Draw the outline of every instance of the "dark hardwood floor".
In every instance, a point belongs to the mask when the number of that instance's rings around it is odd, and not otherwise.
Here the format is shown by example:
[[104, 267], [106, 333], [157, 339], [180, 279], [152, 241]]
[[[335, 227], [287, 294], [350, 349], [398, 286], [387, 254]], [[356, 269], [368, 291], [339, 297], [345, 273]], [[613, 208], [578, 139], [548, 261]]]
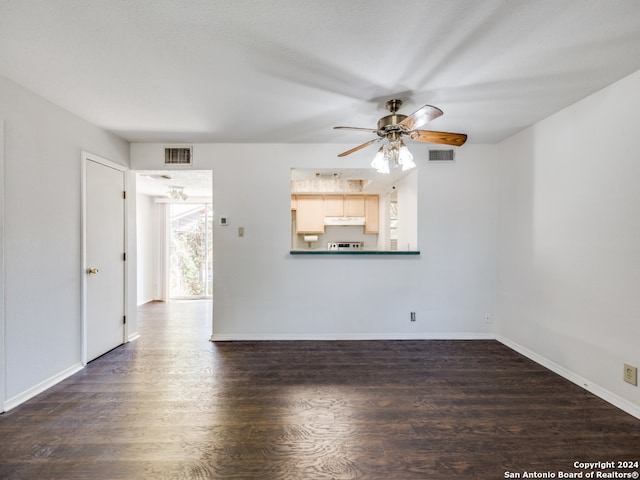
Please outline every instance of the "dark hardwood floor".
[[576, 469], [573, 462], [640, 461], [640, 421], [494, 341], [393, 341], [209, 342], [210, 303], [199, 301], [147, 305], [139, 309], [141, 339], [116, 349], [89, 364], [86, 369], [26, 403], [0, 416], [0, 479], [10, 479], [503, 479], [512, 473], [557, 472], [632, 472], [640, 469]]

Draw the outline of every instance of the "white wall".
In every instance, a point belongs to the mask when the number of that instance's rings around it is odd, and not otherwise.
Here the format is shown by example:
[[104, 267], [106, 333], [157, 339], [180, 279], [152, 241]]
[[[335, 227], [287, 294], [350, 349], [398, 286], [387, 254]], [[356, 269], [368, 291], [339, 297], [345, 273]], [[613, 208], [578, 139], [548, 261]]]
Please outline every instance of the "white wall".
[[[411, 145], [418, 164], [420, 256], [290, 256], [290, 168], [368, 167], [373, 151], [357, 152], [346, 161], [336, 157], [347, 145], [261, 144], [195, 144], [194, 149], [194, 169], [213, 169], [214, 217], [228, 216], [231, 226], [214, 228], [214, 339], [258, 338], [469, 338], [492, 335], [492, 326], [484, 323], [484, 312], [493, 313], [495, 292], [496, 236], [496, 146], [468, 145], [458, 150], [457, 162], [445, 166], [428, 164], [426, 145]], [[132, 169], [162, 169], [162, 144], [131, 144]], [[417, 323], [409, 322], [409, 311], [417, 312]], [[245, 227], [245, 237], [237, 237], [237, 227]]]
[[81, 361], [80, 349], [81, 321], [80, 313], [81, 253], [81, 150], [85, 150], [123, 165], [128, 163], [128, 143], [97, 128], [35, 95], [6, 79], [0, 77], [0, 108], [5, 124], [4, 153], [5, 166], [4, 199], [5, 211], [4, 236], [5, 282], [4, 286], [5, 342], [5, 377], [4, 407], [10, 408], [77, 368]]
[[640, 366], [640, 173], [638, 119], [640, 108], [640, 71], [507, 140], [499, 146], [499, 255], [497, 299], [499, 322], [498, 332], [505, 341], [614, 403], [640, 416], [640, 389], [622, 382], [623, 362]]
[[154, 197], [146, 195], [138, 194], [136, 198], [137, 209], [136, 214], [137, 222], [136, 226], [137, 234], [137, 305], [139, 305], [155, 300], [156, 282], [155, 276], [158, 251], [157, 253], [159, 238], [161, 234], [158, 228], [157, 221], [157, 208]]

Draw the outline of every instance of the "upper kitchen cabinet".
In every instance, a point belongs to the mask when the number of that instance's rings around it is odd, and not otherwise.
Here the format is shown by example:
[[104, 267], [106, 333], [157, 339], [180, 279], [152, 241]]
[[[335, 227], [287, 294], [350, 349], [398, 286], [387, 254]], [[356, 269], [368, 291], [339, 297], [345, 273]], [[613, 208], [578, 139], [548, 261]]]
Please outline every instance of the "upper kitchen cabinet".
[[325, 217], [365, 218], [364, 233], [379, 233], [379, 195], [297, 195], [292, 197], [292, 210], [296, 209], [296, 234], [316, 234], [325, 232]]
[[325, 195], [324, 200], [325, 216], [330, 217], [365, 217], [365, 200], [363, 195]]
[[346, 217], [365, 217], [365, 197], [362, 195], [346, 195], [344, 198], [344, 208]]
[[366, 195], [363, 199], [364, 203], [364, 207], [365, 225], [364, 229], [365, 233], [379, 233], [379, 195]]
[[344, 201], [344, 195], [324, 195], [324, 202], [325, 216], [330, 217], [341, 217], [345, 216]]
[[301, 234], [319, 234], [324, 233], [324, 204], [322, 195], [298, 195], [296, 198], [296, 233]]

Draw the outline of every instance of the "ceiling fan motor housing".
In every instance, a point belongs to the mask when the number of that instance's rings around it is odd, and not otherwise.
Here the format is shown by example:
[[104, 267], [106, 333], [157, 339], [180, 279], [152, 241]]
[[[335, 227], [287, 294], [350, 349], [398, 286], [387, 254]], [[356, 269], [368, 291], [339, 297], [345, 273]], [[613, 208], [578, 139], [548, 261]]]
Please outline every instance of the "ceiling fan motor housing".
[[394, 139], [399, 138], [400, 134], [406, 133], [407, 128], [399, 124], [408, 116], [400, 114], [393, 113], [390, 115], [388, 115], [380, 119], [377, 124], [378, 130], [377, 134], [381, 137], [390, 137], [390, 139]]

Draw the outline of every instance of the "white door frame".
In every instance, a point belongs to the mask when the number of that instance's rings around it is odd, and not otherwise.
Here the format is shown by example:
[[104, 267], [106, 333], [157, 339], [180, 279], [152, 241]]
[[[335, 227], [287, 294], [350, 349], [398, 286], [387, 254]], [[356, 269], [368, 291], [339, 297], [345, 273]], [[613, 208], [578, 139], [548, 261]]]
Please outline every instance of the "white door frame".
[[6, 328], [5, 319], [5, 285], [4, 248], [5, 226], [4, 218], [5, 216], [5, 179], [4, 174], [5, 170], [4, 147], [4, 121], [0, 117], [0, 210], [0, 413], [5, 411], [6, 381], [6, 346], [7, 348], [5, 333]]
[[[82, 184], [81, 219], [81, 333], [81, 357], [82, 365], [87, 365], [87, 276], [86, 272], [88, 267], [87, 262], [87, 246], [86, 242], [87, 234], [87, 187], [86, 183], [87, 162], [92, 161], [103, 165], [126, 173], [128, 168], [96, 155], [83, 151], [81, 153], [81, 180]], [[124, 298], [123, 313], [128, 312], [128, 276], [127, 262], [125, 262], [124, 271]], [[128, 243], [128, 208], [124, 207], [124, 236], [125, 256]], [[129, 322], [124, 324], [123, 344], [127, 342], [129, 338]], [[123, 175], [125, 184], [125, 191], [127, 191], [127, 175]]]

